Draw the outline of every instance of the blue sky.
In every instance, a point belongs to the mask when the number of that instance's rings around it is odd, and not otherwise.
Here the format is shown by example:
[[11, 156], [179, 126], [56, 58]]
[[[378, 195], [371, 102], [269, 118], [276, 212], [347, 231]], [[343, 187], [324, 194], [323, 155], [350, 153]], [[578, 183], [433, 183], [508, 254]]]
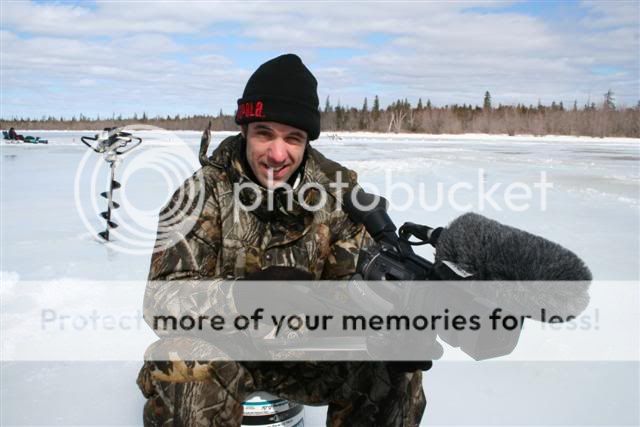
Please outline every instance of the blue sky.
[[156, 115], [232, 113], [250, 73], [263, 62], [282, 53], [297, 52], [318, 78], [321, 103], [329, 96], [333, 104], [361, 106], [364, 98], [378, 95], [383, 106], [399, 98], [431, 100], [436, 105], [459, 103], [481, 104], [484, 91], [489, 90], [495, 103], [511, 104], [562, 101], [567, 105], [601, 100], [606, 90], [613, 89], [618, 103], [634, 106], [639, 101], [640, 17], [639, 1], [498, 1], [466, 2], [336, 1], [261, 2], [241, 1], [148, 2], [140, 1], [52, 2], [2, 1], [0, 18], [1, 118], [29, 116], [101, 116], [142, 114]]

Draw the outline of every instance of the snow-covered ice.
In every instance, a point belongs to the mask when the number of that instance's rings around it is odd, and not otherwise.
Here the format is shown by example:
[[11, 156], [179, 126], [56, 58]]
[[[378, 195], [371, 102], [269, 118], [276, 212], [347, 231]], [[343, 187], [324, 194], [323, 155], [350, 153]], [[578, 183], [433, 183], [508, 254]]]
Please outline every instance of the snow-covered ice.
[[[468, 209], [560, 243], [578, 254], [590, 267], [596, 280], [640, 281], [640, 140], [618, 138], [522, 137], [476, 135], [392, 135], [343, 133], [327, 135], [312, 144], [324, 154], [356, 170], [366, 189], [378, 190], [392, 200], [390, 215], [399, 227], [405, 220], [433, 226], [444, 225]], [[108, 167], [99, 155], [88, 151], [78, 138], [95, 132], [45, 131], [26, 133], [49, 139], [49, 145], [1, 145], [1, 311], [19, 312], [24, 301], [6, 298], [24, 281], [70, 282], [87, 280], [116, 281], [143, 281], [147, 274], [158, 211], [176, 187], [196, 169], [199, 132], [141, 132], [144, 142], [115, 171], [123, 186], [114, 199], [123, 205], [116, 218], [122, 232], [121, 241], [106, 245], [94, 238], [105, 222], [97, 215], [107, 202], [96, 195], [106, 187]], [[542, 425], [637, 425], [640, 421], [638, 411], [640, 371], [637, 358], [625, 361], [537, 362], [530, 361], [492, 362], [450, 361], [437, 363], [423, 378], [428, 402], [423, 425], [510, 425], [519, 424]], [[140, 411], [144, 402], [134, 383], [140, 362], [41, 362], [8, 361], [3, 355], [1, 395], [2, 425], [141, 425]], [[542, 174], [550, 184], [543, 210], [538, 192], [534, 191], [529, 208], [518, 212], [507, 205], [503, 197], [508, 186], [516, 181], [534, 189]], [[323, 408], [306, 408], [306, 425], [324, 425]], [[495, 205], [478, 196], [478, 188], [494, 188]], [[452, 204], [445, 195], [461, 181], [470, 185], [457, 191]], [[403, 186], [423, 192], [411, 200]], [[431, 259], [431, 250], [422, 246], [417, 252]], [[230, 133], [215, 133], [213, 145]], [[445, 201], [436, 203], [439, 184]], [[623, 301], [637, 309], [640, 301]], [[3, 336], [3, 353], [9, 349]]]

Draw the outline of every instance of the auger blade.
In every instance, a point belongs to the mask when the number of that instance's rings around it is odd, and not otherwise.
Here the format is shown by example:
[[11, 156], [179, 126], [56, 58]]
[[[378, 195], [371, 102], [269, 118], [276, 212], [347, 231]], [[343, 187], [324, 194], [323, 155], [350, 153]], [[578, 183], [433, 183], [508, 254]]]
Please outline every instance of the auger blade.
[[107, 241], [109, 241], [109, 234], [108, 230], [106, 230], [97, 234], [103, 239]]
[[111, 209], [117, 209], [121, 206], [116, 202], [112, 201], [111, 204]]
[[121, 188], [122, 185], [118, 182], [116, 180], [112, 180], [112, 189], [117, 189]]
[[108, 199], [109, 198], [109, 194], [106, 190], [105, 192], [100, 193], [101, 196]]
[[106, 211], [105, 212], [101, 212], [100, 215], [102, 217], [107, 220], [110, 220], [110, 212]]
[[110, 229], [114, 229], [118, 227], [118, 224], [114, 222], [110, 221], [107, 221], [107, 224]]

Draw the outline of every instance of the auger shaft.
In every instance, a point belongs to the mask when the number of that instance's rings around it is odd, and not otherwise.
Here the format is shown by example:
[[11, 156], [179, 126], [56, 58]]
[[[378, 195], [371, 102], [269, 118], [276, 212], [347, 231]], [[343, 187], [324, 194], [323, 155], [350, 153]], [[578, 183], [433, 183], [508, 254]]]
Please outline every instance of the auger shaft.
[[113, 201], [113, 191], [121, 187], [121, 184], [115, 180], [115, 172], [116, 160], [108, 162], [110, 163], [110, 176], [109, 187], [108, 191], [101, 193], [103, 197], [107, 198], [108, 203], [106, 211], [101, 213], [101, 215], [107, 222], [105, 231], [99, 233], [99, 236], [103, 238], [104, 240], [109, 241], [109, 233], [110, 229], [116, 228], [118, 226], [115, 222], [111, 221], [111, 217], [112, 209], [116, 209], [120, 206]]

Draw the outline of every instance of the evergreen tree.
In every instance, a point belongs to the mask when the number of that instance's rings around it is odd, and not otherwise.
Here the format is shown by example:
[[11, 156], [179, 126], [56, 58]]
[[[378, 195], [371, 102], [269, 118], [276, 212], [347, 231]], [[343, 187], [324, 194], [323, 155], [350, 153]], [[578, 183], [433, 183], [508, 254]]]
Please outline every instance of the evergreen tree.
[[333, 109], [330, 103], [330, 98], [331, 97], [327, 96], [324, 109], [324, 113], [329, 113], [333, 111]]
[[487, 111], [490, 111], [492, 107], [491, 100], [491, 96], [489, 91], [486, 91], [484, 97], [483, 105], [483, 109]]
[[418, 111], [421, 111], [423, 108], [422, 100], [420, 97], [419, 100], [416, 108], [417, 108]]
[[604, 95], [604, 99], [603, 108], [606, 110], [615, 110], [616, 106], [615, 105], [615, 100], [613, 91], [610, 88]]
[[339, 100], [338, 103], [335, 108], [336, 118], [336, 130], [341, 130], [342, 128], [342, 124], [344, 120], [344, 113]]
[[374, 101], [372, 109], [372, 118], [375, 122], [379, 119], [380, 115], [380, 106], [379, 99], [377, 95], [375, 95]]
[[364, 130], [368, 128], [369, 117], [368, 106], [368, 100], [365, 96], [362, 108], [359, 115], [358, 127], [360, 130]]

